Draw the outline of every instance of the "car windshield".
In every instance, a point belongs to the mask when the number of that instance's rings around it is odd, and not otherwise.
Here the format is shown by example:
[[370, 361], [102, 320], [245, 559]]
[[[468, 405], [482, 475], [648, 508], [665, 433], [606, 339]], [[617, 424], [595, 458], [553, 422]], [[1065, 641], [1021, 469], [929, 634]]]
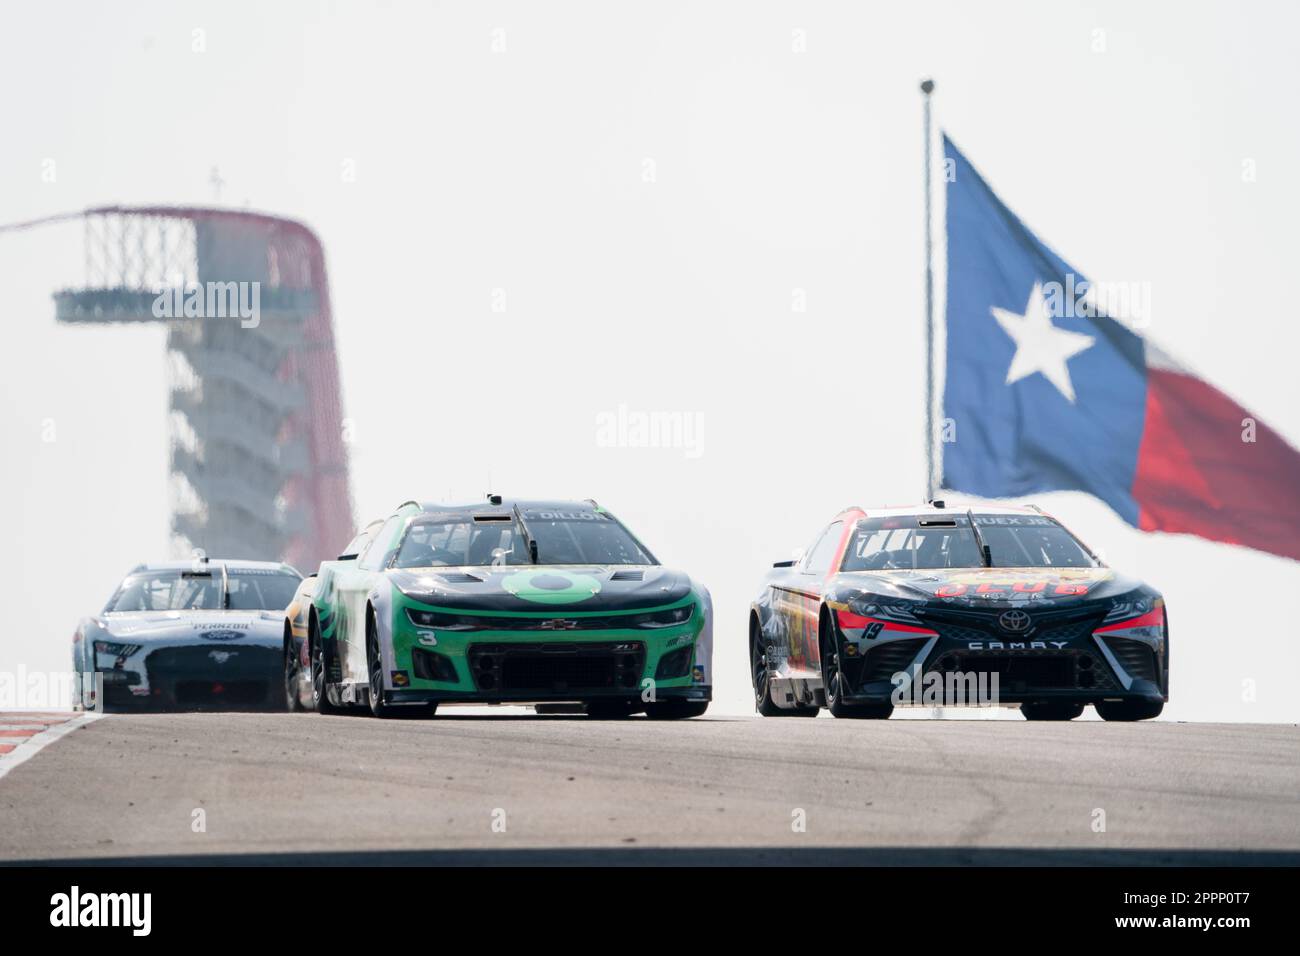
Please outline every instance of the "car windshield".
[[397, 568], [464, 566], [499, 566], [532, 564], [527, 538], [530, 534], [536, 543], [538, 564], [654, 564], [653, 559], [618, 521], [604, 512], [584, 511], [571, 512], [538, 510], [522, 512], [523, 524], [514, 515], [434, 516], [413, 520], [393, 562]]
[[870, 518], [859, 521], [849, 544], [841, 570], [852, 571], [910, 569], [976, 568], [985, 566], [980, 551], [980, 541], [990, 549], [992, 567], [1093, 567], [1096, 561], [1066, 529], [1052, 519], [1041, 515], [973, 514], [978, 539], [966, 514], [956, 514], [951, 517], [915, 516], [897, 516]]
[[223, 577], [220, 564], [213, 564], [201, 570], [163, 570], [132, 573], [124, 580], [105, 608], [107, 612], [174, 611], [188, 610], [283, 610], [292, 600], [301, 579], [291, 572], [274, 569], [229, 569]]

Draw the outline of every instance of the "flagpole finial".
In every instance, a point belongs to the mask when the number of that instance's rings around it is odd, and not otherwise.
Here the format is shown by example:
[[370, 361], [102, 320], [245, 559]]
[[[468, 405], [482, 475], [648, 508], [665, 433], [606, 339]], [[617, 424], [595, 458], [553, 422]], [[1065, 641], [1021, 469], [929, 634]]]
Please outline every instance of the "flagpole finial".
[[928, 96], [933, 92], [935, 85], [934, 80], [927, 78], [921, 82], [920, 87], [922, 93]]

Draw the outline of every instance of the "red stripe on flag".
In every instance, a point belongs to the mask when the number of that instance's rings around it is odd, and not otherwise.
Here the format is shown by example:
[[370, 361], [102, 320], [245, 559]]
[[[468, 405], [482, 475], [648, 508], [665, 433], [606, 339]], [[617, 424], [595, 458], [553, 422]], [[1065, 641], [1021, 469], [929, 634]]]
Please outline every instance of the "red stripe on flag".
[[[1222, 542], [1240, 545], [1300, 561], [1300, 501], [1295, 492], [1300, 486], [1300, 453], [1272, 430], [1210, 384], [1181, 372], [1149, 367], [1145, 424], [1132, 491], [1140, 507], [1139, 526], [1142, 530], [1187, 533]], [[1255, 442], [1242, 441], [1246, 418], [1254, 421]]]

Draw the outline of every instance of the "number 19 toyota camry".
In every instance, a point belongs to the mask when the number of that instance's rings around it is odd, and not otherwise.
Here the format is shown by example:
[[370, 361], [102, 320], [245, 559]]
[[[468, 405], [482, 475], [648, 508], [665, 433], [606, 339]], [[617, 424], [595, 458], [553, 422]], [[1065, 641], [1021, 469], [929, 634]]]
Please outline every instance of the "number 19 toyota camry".
[[1113, 572], [1063, 526], [1036, 508], [949, 509], [938, 501], [921, 508], [864, 511], [853, 507], [833, 519], [799, 560], [777, 562], [751, 607], [749, 630], [750, 657], [757, 708], [765, 716], [814, 716], [823, 705], [836, 717], [887, 719], [896, 704], [1015, 703], [1029, 720], [1071, 720], [1092, 704], [1104, 720], [1138, 720], [1158, 717], [1168, 696], [1168, 630], [1163, 598], [1148, 586]]

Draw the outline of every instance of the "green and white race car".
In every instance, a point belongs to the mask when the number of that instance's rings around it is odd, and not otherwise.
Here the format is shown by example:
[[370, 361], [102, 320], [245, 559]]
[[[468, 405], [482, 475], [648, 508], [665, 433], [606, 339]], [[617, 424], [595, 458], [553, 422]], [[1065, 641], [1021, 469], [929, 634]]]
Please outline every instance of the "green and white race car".
[[[708, 591], [682, 572], [666, 569], [614, 516], [593, 502], [507, 501], [494, 494], [481, 504], [406, 503], [369, 535], [363, 550], [321, 565], [312, 586], [306, 624], [312, 703], [323, 712], [364, 704], [376, 715], [433, 714], [441, 703], [568, 705], [596, 717], [622, 717], [643, 712], [651, 718], [682, 718], [703, 715], [711, 698], [712, 607]], [[299, 655], [286, 654], [286, 684], [298, 681]]]

